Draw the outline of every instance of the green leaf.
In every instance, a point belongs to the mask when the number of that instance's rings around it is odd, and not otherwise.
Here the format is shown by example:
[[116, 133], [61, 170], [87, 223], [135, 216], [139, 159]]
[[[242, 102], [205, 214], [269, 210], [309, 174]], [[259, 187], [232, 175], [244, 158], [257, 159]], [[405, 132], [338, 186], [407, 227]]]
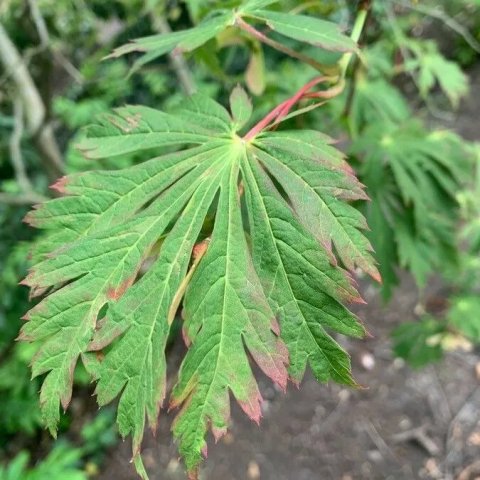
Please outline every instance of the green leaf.
[[243, 12], [253, 11], [257, 10], [262, 9], [273, 4], [278, 3], [279, 0], [248, 0], [240, 7], [240, 11]]
[[480, 342], [480, 318], [479, 316], [480, 300], [477, 294], [464, 294], [453, 297], [451, 300], [452, 305], [448, 312], [447, 319], [450, 325], [459, 331], [472, 341], [476, 343]]
[[146, 63], [150, 62], [163, 55], [172, 51], [180, 52], [190, 52], [203, 45], [214, 37], [228, 26], [233, 24], [234, 18], [233, 11], [226, 13], [220, 13], [214, 16], [209, 17], [196, 26], [192, 28], [181, 31], [149, 36], [137, 39], [127, 44], [116, 49], [109, 57], [118, 57], [127, 53], [134, 52], [147, 52], [135, 64], [134, 69], [137, 69]]
[[237, 152], [235, 167], [225, 170], [221, 183], [221, 191], [211, 243], [190, 284], [185, 298], [186, 336], [192, 344], [184, 361], [173, 394], [173, 405], [185, 403], [172, 429], [179, 440], [179, 447], [189, 469], [193, 469], [199, 464], [201, 451], [206, 453], [205, 434], [210, 423], [216, 439], [226, 431], [229, 415], [228, 388], [247, 415], [258, 423], [261, 416], [260, 406], [261, 396], [253, 377], [243, 343], [262, 370], [282, 387], [286, 388], [287, 376], [285, 367], [288, 357], [287, 351], [275, 336], [276, 325], [274, 317], [263, 294], [248, 251], [241, 218], [238, 191], [238, 163], [243, 152]]
[[397, 261], [413, 273], [418, 283], [423, 286], [432, 271], [454, 266], [458, 260], [455, 231], [458, 212], [457, 195], [468, 175], [471, 154], [460, 138], [451, 133], [441, 131], [428, 133], [420, 123], [414, 121], [399, 125], [385, 123], [373, 125], [365, 130], [360, 138], [353, 143], [352, 152], [362, 157], [361, 177], [373, 199], [373, 207], [367, 206], [369, 224], [372, 230], [369, 236], [375, 248], [380, 254], [382, 275], [388, 289], [395, 283], [394, 266]]
[[283, 35], [298, 41], [313, 45], [330, 51], [347, 52], [353, 51], [357, 48], [355, 42], [342, 33], [337, 24], [305, 15], [296, 15], [265, 10], [257, 10], [251, 14], [257, 19], [266, 22], [271, 29]]
[[468, 78], [462, 71], [458, 64], [447, 59], [439, 52], [437, 44], [431, 41], [408, 39], [406, 47], [410, 49], [415, 56], [415, 58], [405, 64], [407, 69], [413, 72], [418, 78], [418, 84], [421, 95], [426, 98], [433, 88], [438, 84], [450, 101], [454, 108], [458, 107], [460, 99], [467, 94], [469, 89]]
[[73, 448], [67, 444], [58, 443], [47, 456], [36, 464], [33, 468], [27, 469], [29, 457], [28, 452], [22, 451], [4, 468], [0, 466], [0, 480], [43, 480], [47, 479], [54, 480], [87, 480], [87, 474], [77, 466], [82, 455], [81, 449]]
[[429, 94], [437, 82], [449, 99], [453, 107], [457, 107], [461, 98], [465, 96], [468, 92], [469, 87], [468, 82], [468, 78], [456, 63], [448, 60], [438, 53], [427, 54], [420, 57], [420, 68], [419, 79], [420, 93], [425, 97]]
[[348, 119], [350, 128], [355, 137], [359, 135], [366, 126], [375, 125], [382, 123], [397, 124], [405, 121], [409, 119], [411, 115], [410, 108], [398, 89], [397, 89], [384, 80], [370, 79], [359, 75], [356, 85], [356, 91], [353, 97], [351, 109]]
[[251, 116], [253, 107], [251, 102], [248, 96], [244, 90], [238, 85], [232, 92], [230, 99], [230, 106], [232, 113], [233, 119], [238, 126], [238, 131], [247, 123]]
[[330, 264], [328, 254], [318, 248], [315, 238], [301, 226], [257, 161], [243, 163], [243, 171], [247, 188], [247, 200], [252, 237], [253, 257], [275, 315], [280, 321], [282, 336], [290, 352], [290, 377], [299, 384], [308, 362], [317, 379], [325, 382], [331, 378], [340, 383], [353, 384], [348, 356], [326, 331], [330, 329], [348, 335], [363, 336], [364, 330], [353, 315], [340, 302], [360, 300], [358, 294], [341, 271]]
[[298, 384], [309, 364], [317, 379], [354, 385], [347, 353], [332, 339], [332, 332], [361, 337], [365, 330], [343, 304], [361, 301], [348, 272], [357, 266], [378, 278], [368, 242], [361, 231], [366, 226], [363, 218], [348, 202], [367, 198], [341, 153], [332, 147], [330, 138], [317, 132], [264, 132], [247, 141], [235, 133], [251, 116], [251, 103], [242, 89], [235, 89], [231, 97], [232, 117], [221, 105], [201, 95], [192, 96], [169, 113], [141, 107], [125, 107], [88, 129], [81, 148], [94, 159], [142, 150], [153, 151], [151, 160], [123, 170], [90, 172], [64, 177], [54, 187], [64, 195], [39, 206], [26, 217], [29, 223], [46, 231], [41, 243], [45, 254], [24, 280], [34, 295], [48, 294], [28, 313], [19, 338], [42, 344], [32, 364], [34, 376], [45, 375], [41, 393], [42, 413], [49, 428], [54, 434], [61, 404], [66, 409], [72, 393], [72, 374], [80, 357], [97, 382], [95, 393], [101, 406], [119, 397], [117, 420], [121, 436], [132, 435], [134, 462], [142, 477], [147, 478], [139, 453], [145, 426], [155, 429], [166, 389], [166, 348], [171, 322], [178, 308], [182, 310], [184, 340], [189, 344], [170, 403], [181, 408], [172, 429], [189, 470], [193, 476], [206, 449], [206, 433], [210, 427], [217, 438], [226, 431], [229, 421], [229, 391], [250, 418], [259, 422], [261, 398], [249, 359], [284, 390], [288, 377]]
[[236, 25], [236, 19], [240, 18], [245, 21], [251, 20], [264, 22], [273, 30], [286, 37], [333, 52], [352, 52], [357, 50], [357, 44], [347, 36], [343, 34], [337, 24], [327, 21], [308, 16], [277, 12], [261, 9], [278, 2], [274, 0], [252, 0], [237, 9], [228, 9], [214, 10], [197, 25], [188, 29], [166, 34], [153, 35], [137, 39], [116, 49], [108, 58], [116, 57], [133, 52], [141, 52], [145, 53], [134, 63], [133, 71], [169, 52], [177, 53], [190, 52], [204, 45], [226, 29]]
[[360, 185], [340, 152], [329, 146], [330, 140], [311, 131], [303, 130], [303, 132], [270, 134], [264, 138], [260, 137], [256, 155], [282, 186], [302, 223], [320, 242], [329, 253], [334, 245], [340, 259], [349, 270], [353, 270], [357, 265], [379, 282], [380, 276], [371, 255], [372, 247], [360, 230], [367, 228], [366, 222], [357, 209], [344, 201], [363, 200], [367, 199]]
[[395, 355], [407, 361], [409, 365], [415, 368], [420, 368], [430, 363], [440, 360], [443, 355], [443, 351], [440, 342], [432, 342], [429, 340], [445, 332], [443, 324], [432, 318], [428, 317], [416, 322], [406, 322], [398, 326], [392, 334], [393, 348]]

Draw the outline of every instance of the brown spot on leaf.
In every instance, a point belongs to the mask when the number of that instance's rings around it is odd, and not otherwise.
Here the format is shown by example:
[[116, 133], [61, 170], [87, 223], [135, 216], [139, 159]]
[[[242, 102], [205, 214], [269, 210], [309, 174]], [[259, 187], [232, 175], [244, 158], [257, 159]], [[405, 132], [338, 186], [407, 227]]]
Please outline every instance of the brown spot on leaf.
[[115, 301], [119, 299], [125, 292], [133, 282], [133, 280], [134, 279], [130, 278], [125, 280], [117, 287], [110, 287], [107, 291], [107, 298]]
[[110, 116], [108, 117], [109, 121], [118, 128], [125, 133], [129, 133], [138, 127], [142, 116], [138, 113], [134, 115], [128, 116], [122, 119], [127, 123], [127, 125], [116, 118], [118, 117]]

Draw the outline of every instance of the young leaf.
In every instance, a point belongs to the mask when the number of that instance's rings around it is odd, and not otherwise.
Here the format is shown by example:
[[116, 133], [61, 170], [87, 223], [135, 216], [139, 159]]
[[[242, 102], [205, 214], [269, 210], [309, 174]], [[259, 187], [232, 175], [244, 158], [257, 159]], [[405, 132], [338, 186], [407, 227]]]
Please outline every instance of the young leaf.
[[283, 35], [298, 41], [310, 44], [330, 51], [347, 52], [355, 50], [356, 46], [355, 42], [348, 37], [342, 34], [337, 24], [305, 15], [296, 15], [265, 10], [256, 10], [250, 14], [257, 19], [265, 22], [273, 30]]
[[262, 47], [254, 47], [250, 55], [250, 60], [248, 64], [247, 68], [245, 72], [245, 81], [247, 86], [251, 93], [255, 95], [260, 95], [264, 92], [265, 88], [265, 62]]
[[238, 85], [232, 92], [230, 98], [230, 106], [233, 118], [237, 125], [237, 128], [240, 129], [247, 123], [250, 118], [252, 114], [252, 104], [249, 98], [244, 90]]
[[171, 51], [184, 52], [190, 52], [203, 45], [214, 37], [228, 26], [232, 24], [234, 19], [233, 12], [225, 13], [217, 12], [217, 15], [209, 17], [196, 26], [192, 28], [181, 31], [158, 35], [153, 35], [137, 39], [127, 44], [116, 49], [109, 57], [117, 57], [133, 51], [148, 52], [136, 62], [134, 70], [145, 64]]
[[[200, 47], [226, 29], [239, 24], [239, 20], [246, 22], [250, 20], [266, 23], [271, 29], [289, 38], [334, 52], [350, 52], [355, 51], [357, 47], [354, 41], [342, 33], [338, 26], [334, 23], [308, 16], [276, 12], [262, 9], [278, 2], [274, 0], [252, 0], [236, 9], [228, 9], [214, 10], [197, 25], [189, 29], [166, 34], [154, 35], [137, 39], [128, 44], [115, 49], [109, 57], [117, 57], [135, 51], [145, 53], [135, 63], [134, 70], [147, 63], [169, 52], [190, 52]], [[261, 37], [265, 40], [264, 34], [260, 32], [253, 33]], [[245, 22], [246, 29], [252, 29], [251, 25]]]
[[[250, 366], [249, 357], [283, 390], [289, 377], [298, 384], [308, 363], [319, 381], [334, 381], [354, 385], [347, 353], [331, 338], [331, 331], [361, 337], [365, 330], [343, 303], [362, 301], [351, 283], [350, 275], [337, 264], [340, 260], [349, 271], [358, 266], [378, 279], [369, 244], [361, 231], [366, 226], [362, 217], [347, 202], [366, 198], [350, 167], [325, 135], [315, 132], [263, 132], [246, 140], [237, 133], [251, 115], [251, 103], [238, 87], [231, 95], [232, 117], [221, 105], [201, 95], [192, 96], [171, 113], [140, 107], [125, 107], [89, 129], [81, 147], [92, 158], [120, 155], [142, 149], [177, 148], [176, 152], [163, 154], [136, 166], [115, 172], [88, 172], [63, 178], [55, 187], [66, 196], [49, 201], [27, 215], [28, 222], [47, 231], [42, 246], [49, 251], [24, 280], [34, 294], [50, 293], [27, 314], [20, 338], [42, 344], [32, 366], [34, 375], [46, 374], [41, 393], [43, 415], [53, 433], [59, 418], [59, 403], [66, 409], [71, 396], [73, 371], [80, 356], [97, 381], [96, 393], [100, 406], [119, 396], [117, 421], [121, 435], [132, 435], [135, 466], [145, 478], [139, 447], [147, 423], [154, 430], [166, 388], [165, 348], [171, 321], [183, 297], [184, 337], [189, 346], [170, 403], [181, 408], [173, 427], [181, 453], [193, 477], [206, 450], [206, 433], [210, 427], [217, 438], [225, 432], [229, 421], [229, 391], [249, 417], [259, 422], [261, 397]], [[213, 230], [207, 217], [214, 216]], [[243, 201], [248, 215], [242, 216]]]

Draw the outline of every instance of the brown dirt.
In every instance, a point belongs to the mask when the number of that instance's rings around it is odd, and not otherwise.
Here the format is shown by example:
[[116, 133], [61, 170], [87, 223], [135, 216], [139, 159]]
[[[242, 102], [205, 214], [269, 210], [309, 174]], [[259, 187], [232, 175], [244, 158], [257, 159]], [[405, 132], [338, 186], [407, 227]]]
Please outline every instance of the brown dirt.
[[[263, 407], [264, 417], [259, 428], [248, 420], [235, 405], [232, 409], [232, 426], [229, 433], [216, 445], [209, 441], [209, 456], [202, 469], [202, 478], [210, 480], [293, 480], [336, 479], [340, 480], [375, 479], [408, 480], [424, 478], [473, 480], [480, 471], [475, 471], [463, 478], [457, 476], [480, 456], [480, 389], [475, 370], [480, 358], [476, 353], [448, 354], [442, 362], [414, 372], [400, 360], [392, 358], [389, 335], [392, 329], [401, 322], [414, 318], [418, 298], [414, 284], [405, 278], [389, 306], [383, 307], [376, 291], [370, 285], [363, 289], [368, 305], [357, 310], [375, 337], [369, 340], [344, 342], [353, 357], [353, 367], [357, 381], [367, 388], [354, 390], [335, 385], [319, 385], [308, 373], [299, 390], [291, 385], [286, 394], [279, 392], [263, 377], [259, 381], [265, 401]], [[163, 414], [156, 439], [147, 434], [143, 451], [146, 465], [152, 480], [174, 480], [186, 478], [169, 431], [172, 415]], [[133, 480], [137, 478], [128, 463], [130, 445], [126, 442], [113, 451], [99, 480]], [[438, 285], [430, 285], [428, 297], [433, 299], [440, 293]], [[421, 426], [420, 440], [415, 438], [414, 430]]]

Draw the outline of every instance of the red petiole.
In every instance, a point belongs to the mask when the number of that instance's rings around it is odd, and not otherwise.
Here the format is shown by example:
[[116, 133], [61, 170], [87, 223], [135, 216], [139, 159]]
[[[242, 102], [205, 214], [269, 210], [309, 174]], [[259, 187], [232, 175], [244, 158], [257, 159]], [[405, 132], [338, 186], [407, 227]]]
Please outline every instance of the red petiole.
[[295, 104], [304, 99], [321, 98], [327, 99], [332, 98], [342, 92], [344, 86], [342, 82], [328, 90], [313, 92], [310, 91], [312, 88], [321, 83], [325, 83], [331, 81], [330, 77], [321, 76], [315, 78], [306, 84], [291, 97], [280, 104], [271, 111], [250, 130], [243, 138], [248, 141], [255, 137], [260, 132], [269, 127], [279, 123], [282, 119], [286, 117]]

